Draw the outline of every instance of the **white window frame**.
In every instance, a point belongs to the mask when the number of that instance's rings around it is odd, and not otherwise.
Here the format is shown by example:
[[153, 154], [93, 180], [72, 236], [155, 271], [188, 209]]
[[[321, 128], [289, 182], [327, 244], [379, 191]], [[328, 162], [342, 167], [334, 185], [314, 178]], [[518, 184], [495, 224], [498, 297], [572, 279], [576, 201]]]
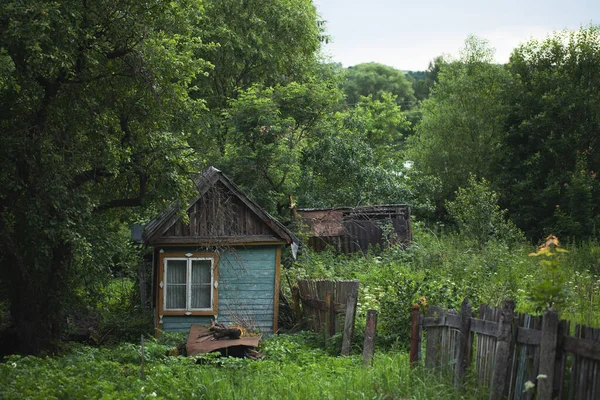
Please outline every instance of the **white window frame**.
[[[190, 311], [211, 311], [214, 309], [215, 279], [215, 261], [214, 257], [187, 257], [176, 256], [172, 257], [163, 257], [164, 273], [163, 304], [164, 311], [179, 311], [183, 312]], [[192, 273], [192, 261], [204, 261], [208, 260], [211, 264], [210, 269], [211, 274], [210, 291], [210, 308], [194, 308], [190, 307], [192, 303], [191, 299], [192, 291], [191, 275]], [[186, 308], [167, 308], [167, 301], [168, 283], [167, 279], [168, 275], [168, 261], [186, 261]]]

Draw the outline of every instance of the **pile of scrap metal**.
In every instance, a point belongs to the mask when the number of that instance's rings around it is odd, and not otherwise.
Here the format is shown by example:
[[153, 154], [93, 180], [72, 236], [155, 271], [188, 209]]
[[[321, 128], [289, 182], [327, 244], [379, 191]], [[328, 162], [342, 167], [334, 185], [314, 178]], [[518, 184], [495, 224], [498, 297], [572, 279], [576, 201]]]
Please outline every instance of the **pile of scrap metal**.
[[210, 327], [199, 324], [191, 324], [186, 347], [188, 357], [217, 351], [226, 356], [256, 358], [262, 358], [263, 355], [257, 352], [256, 349], [259, 345], [261, 336], [250, 335], [243, 327], [236, 326], [228, 327], [213, 322]]

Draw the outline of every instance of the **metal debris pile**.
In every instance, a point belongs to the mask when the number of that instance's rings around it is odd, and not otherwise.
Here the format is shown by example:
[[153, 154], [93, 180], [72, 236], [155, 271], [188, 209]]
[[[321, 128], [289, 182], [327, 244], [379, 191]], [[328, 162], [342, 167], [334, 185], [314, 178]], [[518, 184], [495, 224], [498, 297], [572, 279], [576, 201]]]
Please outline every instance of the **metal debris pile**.
[[263, 356], [255, 350], [259, 346], [261, 335], [255, 336], [249, 335], [243, 327], [235, 326], [228, 327], [222, 324], [216, 324], [213, 322], [210, 327], [199, 324], [193, 324], [191, 325], [186, 346], [187, 355], [190, 356], [218, 351], [223, 355], [227, 356], [257, 358], [261, 358]]

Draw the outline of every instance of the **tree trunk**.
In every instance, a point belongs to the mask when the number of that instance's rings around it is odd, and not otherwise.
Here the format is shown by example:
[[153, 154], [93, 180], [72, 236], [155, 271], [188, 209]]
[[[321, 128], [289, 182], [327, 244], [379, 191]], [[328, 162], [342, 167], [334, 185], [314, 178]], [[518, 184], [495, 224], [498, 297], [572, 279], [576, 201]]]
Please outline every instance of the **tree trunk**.
[[6, 270], [11, 271], [11, 289], [10, 294], [11, 312], [17, 332], [18, 346], [15, 350], [20, 353], [37, 355], [41, 353], [55, 350], [61, 338], [61, 316], [66, 276], [70, 268], [72, 257], [72, 246], [65, 242], [58, 242], [51, 251], [51, 257], [43, 257], [44, 252], [34, 253], [29, 252], [30, 256], [19, 256], [13, 251], [5, 256]]

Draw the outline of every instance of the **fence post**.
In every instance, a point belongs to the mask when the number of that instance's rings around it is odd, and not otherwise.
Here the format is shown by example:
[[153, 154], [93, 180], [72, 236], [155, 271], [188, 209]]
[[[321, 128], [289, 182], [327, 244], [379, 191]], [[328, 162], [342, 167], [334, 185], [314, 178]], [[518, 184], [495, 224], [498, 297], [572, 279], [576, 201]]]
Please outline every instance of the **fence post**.
[[459, 327], [460, 334], [458, 338], [457, 349], [457, 358], [455, 366], [455, 373], [454, 384], [456, 389], [459, 390], [465, 375], [471, 356], [471, 348], [469, 347], [470, 329], [470, 324], [472, 313], [471, 305], [469, 301], [466, 297], [461, 305], [460, 318], [460, 329]]
[[346, 307], [346, 311], [344, 325], [343, 338], [341, 354], [345, 356], [349, 355], [351, 346], [351, 342], [353, 334], [354, 328], [357, 298], [356, 294], [352, 293], [347, 299]]
[[332, 337], [335, 333], [335, 305], [334, 301], [335, 297], [332, 291], [328, 291], [326, 295], [326, 306], [327, 312], [326, 310], [327, 315], [326, 326], [326, 337]]
[[376, 330], [377, 318], [377, 311], [373, 310], [368, 310], [367, 315], [363, 351], [363, 360], [364, 366], [369, 366], [372, 364], [374, 355], [374, 342]]
[[537, 391], [538, 395], [537, 399], [541, 400], [552, 399], [554, 373], [556, 358], [558, 331], [558, 323], [559, 323], [557, 311], [553, 309], [548, 309], [544, 314], [542, 324], [542, 335], [540, 349], [540, 359], [537, 384]]
[[299, 324], [302, 319], [302, 314], [300, 306], [300, 291], [298, 286], [297, 285], [293, 285], [292, 290], [292, 298], [294, 313], [294, 322], [295, 324]]
[[419, 359], [421, 347], [420, 326], [420, 309], [418, 304], [413, 304], [411, 312], [411, 332], [410, 355], [410, 367], [413, 368], [415, 364]]
[[503, 399], [507, 396], [510, 385], [506, 383], [510, 372], [510, 361], [514, 345], [513, 324], [514, 311], [515, 305], [513, 300], [505, 300], [502, 305], [499, 322], [493, 373], [492, 378], [492, 384], [490, 394], [490, 400], [498, 400]]

